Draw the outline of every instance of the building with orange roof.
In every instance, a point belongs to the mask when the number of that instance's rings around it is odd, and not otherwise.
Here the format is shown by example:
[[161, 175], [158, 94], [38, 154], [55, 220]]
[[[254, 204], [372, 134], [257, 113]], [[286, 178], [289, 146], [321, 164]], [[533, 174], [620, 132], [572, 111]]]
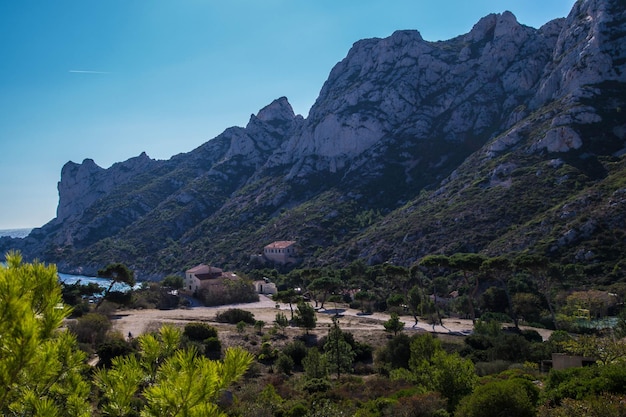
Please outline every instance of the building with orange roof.
[[296, 263], [297, 261], [298, 250], [296, 241], [276, 241], [264, 246], [263, 256], [269, 261], [281, 264]]
[[185, 290], [193, 293], [203, 288], [209, 288], [214, 285], [221, 285], [224, 279], [236, 279], [238, 278], [234, 273], [226, 272], [219, 268], [203, 264], [200, 264], [190, 269], [185, 272]]

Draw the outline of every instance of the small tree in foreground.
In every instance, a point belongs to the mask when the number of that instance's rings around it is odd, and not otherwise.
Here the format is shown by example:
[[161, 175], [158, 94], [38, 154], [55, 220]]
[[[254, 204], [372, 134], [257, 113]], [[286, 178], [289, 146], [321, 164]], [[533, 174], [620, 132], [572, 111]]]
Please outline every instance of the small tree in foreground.
[[56, 267], [44, 265], [40, 263], [24, 264], [19, 253], [11, 252], [6, 255], [6, 266], [0, 266], [0, 415], [48, 415], [91, 416], [91, 408], [88, 401], [90, 389], [89, 383], [84, 379], [85, 354], [78, 350], [75, 338], [70, 332], [58, 331], [70, 309], [63, 305]]
[[217, 405], [221, 392], [244, 374], [253, 360], [253, 355], [240, 348], [230, 348], [226, 350], [223, 361], [214, 361], [199, 355], [195, 349], [180, 349], [182, 334], [179, 330], [169, 326], [163, 326], [157, 336], [150, 334], [142, 335], [139, 339], [140, 351], [138, 356], [116, 357], [113, 361], [113, 366], [109, 369], [102, 369], [96, 372], [94, 380], [101, 393], [100, 406], [105, 415], [132, 415], [140, 412], [142, 416], [223, 416]]
[[411, 342], [410, 349], [409, 370], [403, 369], [396, 369], [391, 371], [392, 378], [403, 379], [419, 384], [430, 390], [441, 393], [447, 400], [449, 409], [453, 410], [461, 399], [472, 392], [478, 378], [471, 360], [462, 358], [458, 353], [448, 354], [443, 348], [441, 342], [430, 334], [426, 333], [414, 337]]
[[325, 356], [320, 353], [318, 349], [314, 347], [308, 350], [306, 356], [302, 359], [302, 363], [304, 370], [306, 378], [311, 379], [323, 379], [327, 378], [328, 374], [328, 364]]

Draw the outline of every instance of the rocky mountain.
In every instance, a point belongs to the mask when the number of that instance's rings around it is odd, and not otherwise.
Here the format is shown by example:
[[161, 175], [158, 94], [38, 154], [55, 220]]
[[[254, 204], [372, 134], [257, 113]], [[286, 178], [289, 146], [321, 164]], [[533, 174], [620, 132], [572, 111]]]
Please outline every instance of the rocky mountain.
[[566, 18], [552, 21], [537, 29], [521, 25], [511, 13], [493, 14], [481, 19], [469, 33], [446, 41], [428, 42], [416, 31], [398, 31], [387, 38], [356, 41], [346, 57], [333, 68], [307, 118], [295, 115], [286, 98], [279, 98], [252, 116], [245, 128], [234, 126], [191, 152], [157, 162], [144, 154], [103, 170], [90, 159], [78, 164], [69, 161], [62, 169], [57, 217], [24, 239], [0, 238], [0, 250], [18, 248], [28, 257], [58, 263], [60, 270], [90, 272], [110, 262], [124, 262], [145, 278], [179, 271], [200, 261], [230, 268], [245, 268], [253, 254], [275, 239], [297, 240], [302, 245], [304, 265], [343, 264], [360, 259], [369, 263], [392, 262], [407, 266], [429, 253], [533, 251], [542, 253], [566, 263], [581, 263], [593, 277], [623, 278], [626, 259], [626, 104], [626, 14], [623, 0], [579, 0]]

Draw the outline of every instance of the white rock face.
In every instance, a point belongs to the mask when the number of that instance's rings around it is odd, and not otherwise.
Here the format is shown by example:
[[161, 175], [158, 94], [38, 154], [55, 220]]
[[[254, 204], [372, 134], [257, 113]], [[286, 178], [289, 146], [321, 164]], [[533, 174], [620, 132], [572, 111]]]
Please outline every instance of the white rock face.
[[520, 25], [510, 11], [500, 15], [494, 14], [481, 19], [468, 34], [452, 40], [434, 43], [425, 41], [417, 31], [399, 31], [384, 39], [369, 39], [356, 42], [345, 59], [334, 67], [307, 119], [300, 130], [283, 143], [280, 149], [271, 156], [266, 166], [292, 165], [289, 176], [302, 175], [301, 170], [337, 170], [390, 138], [408, 136], [420, 141], [435, 138], [461, 143], [481, 136], [485, 142], [493, 128], [506, 126], [502, 115], [513, 111], [534, 92], [542, 71], [549, 61], [556, 38], [552, 32], [540, 31]]
[[624, 80], [626, 46], [623, 37], [614, 37], [614, 33], [624, 33], [626, 29], [624, 19], [626, 8], [618, 1], [582, 0], [577, 2], [564, 22], [552, 54], [552, 60], [546, 68], [533, 102], [534, 108], [549, 101], [577, 91], [583, 86], [609, 80]]
[[85, 159], [82, 164], [77, 164], [71, 161], [65, 164], [61, 172], [61, 180], [58, 184], [59, 200], [59, 204], [57, 208], [57, 220], [62, 221], [74, 214], [80, 214], [85, 208], [90, 206], [98, 197], [98, 195], [102, 194], [106, 191], [93, 186], [97, 181], [97, 177], [105, 170], [100, 167], [91, 159]]
[[535, 144], [532, 150], [546, 149], [549, 152], [566, 152], [575, 149], [579, 149], [583, 144], [582, 140], [576, 131], [569, 127], [565, 126], [549, 130], [541, 140]]
[[57, 186], [59, 194], [59, 204], [57, 208], [57, 222], [62, 222], [73, 216], [77, 216], [117, 186], [127, 181], [138, 173], [146, 170], [153, 161], [143, 152], [140, 156], [115, 164], [107, 170], [100, 167], [91, 159], [85, 159], [80, 165], [70, 161], [62, 167], [61, 178]]

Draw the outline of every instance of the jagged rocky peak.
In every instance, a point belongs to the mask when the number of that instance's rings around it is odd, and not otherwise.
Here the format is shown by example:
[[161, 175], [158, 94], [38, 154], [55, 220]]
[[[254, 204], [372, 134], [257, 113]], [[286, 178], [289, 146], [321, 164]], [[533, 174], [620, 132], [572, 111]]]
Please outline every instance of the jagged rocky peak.
[[476, 23], [470, 32], [463, 37], [467, 41], [474, 42], [489, 39], [498, 38], [504, 36], [509, 36], [522, 25], [517, 20], [513, 13], [506, 11], [500, 14], [490, 14], [480, 19], [478, 23]]
[[61, 178], [57, 186], [59, 197], [59, 203], [57, 209], [57, 221], [62, 221], [74, 214], [79, 214], [84, 208], [83, 199], [88, 192], [96, 177], [105, 170], [100, 167], [91, 159], [85, 159], [80, 165], [72, 161], [67, 162], [63, 167], [61, 171]]
[[[422, 38], [419, 32], [414, 30], [396, 31], [390, 37], [382, 39], [376, 38], [356, 42], [343, 60], [334, 67], [321, 90], [320, 94], [301, 130], [287, 141], [282, 148], [271, 157], [267, 166], [296, 164], [291, 171], [290, 176], [304, 174], [300, 167], [306, 170], [326, 170], [335, 171], [345, 166], [348, 160], [361, 154], [378, 142], [388, 133], [390, 124], [407, 117], [411, 106], [399, 97], [398, 89], [411, 94], [407, 89], [411, 88], [399, 74], [389, 74], [396, 66], [409, 67], [416, 65], [416, 56], [432, 48]], [[302, 163], [308, 157], [315, 159], [314, 164]], [[387, 79], [394, 76], [397, 80]]]
[[122, 167], [126, 169], [135, 169], [143, 167], [149, 164], [154, 161], [148, 156], [146, 152], [142, 152], [139, 156], [134, 157], [122, 162], [116, 163], [111, 167], [118, 167], [116, 166]]
[[[462, 142], [473, 137], [487, 138], [500, 123], [531, 94], [551, 54], [544, 52], [551, 47], [538, 35], [537, 30], [520, 24], [511, 12], [488, 16], [480, 21], [469, 34], [448, 41], [428, 42], [415, 30], [396, 31], [390, 37], [368, 39], [356, 42], [343, 60], [333, 68], [300, 133], [289, 139], [280, 151], [272, 157], [271, 164], [296, 164], [290, 175], [302, 175], [302, 170], [337, 170], [348, 164], [350, 160], [372, 150], [387, 138], [398, 136], [408, 139], [423, 140], [440, 137], [447, 141]], [[302, 165], [302, 160], [309, 157], [316, 162]]]
[[265, 107], [260, 110], [256, 116], [256, 118], [263, 122], [284, 121], [292, 121], [296, 116], [291, 105], [286, 97], [280, 97]]
[[247, 164], [256, 165], [263, 164], [271, 152], [279, 148], [280, 144], [290, 136], [298, 125], [304, 120], [300, 115], [296, 116], [286, 97], [280, 97], [260, 110], [256, 115], [252, 114], [248, 123], [245, 128], [236, 127], [228, 129], [214, 140], [222, 141], [225, 145], [226, 149], [219, 161], [220, 166], [235, 159], [243, 159]]
[[61, 177], [79, 177], [89, 176], [93, 173], [105, 170], [99, 166], [95, 163], [93, 159], [87, 158], [82, 161], [83, 162], [79, 164], [72, 161], [68, 161], [63, 167], [61, 173]]
[[154, 161], [143, 151], [139, 156], [131, 158], [125, 161], [113, 164], [108, 170], [97, 165], [93, 159], [86, 159], [80, 164], [70, 161], [65, 164], [61, 172], [61, 178], [57, 186], [59, 197], [59, 204], [57, 208], [57, 221], [62, 221], [74, 215], [80, 215], [83, 211], [118, 185], [129, 180], [138, 173], [148, 170]]
[[626, 31], [626, 9], [622, 0], [581, 0], [576, 2], [570, 13], [564, 21], [553, 51], [552, 62], [546, 68], [532, 105], [536, 107], [569, 94], [579, 95], [583, 86], [610, 80], [622, 81], [626, 72], [626, 43], [623, 38]]

